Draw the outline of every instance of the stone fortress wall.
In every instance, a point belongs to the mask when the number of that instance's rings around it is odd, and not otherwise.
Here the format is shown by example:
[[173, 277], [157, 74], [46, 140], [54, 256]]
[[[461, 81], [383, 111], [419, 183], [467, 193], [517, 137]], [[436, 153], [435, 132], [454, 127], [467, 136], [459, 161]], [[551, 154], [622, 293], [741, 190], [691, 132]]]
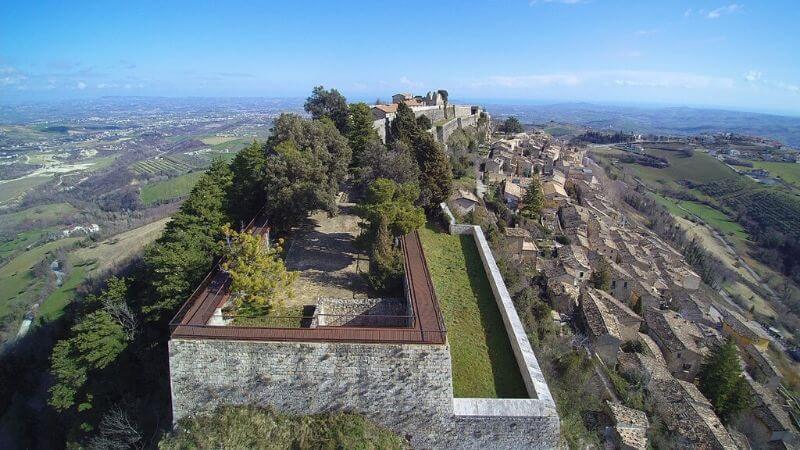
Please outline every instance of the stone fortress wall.
[[[212, 410], [220, 405], [257, 405], [295, 414], [310, 414], [337, 411], [347, 411], [359, 413], [395, 431], [417, 448], [552, 448], [560, 446], [560, 423], [553, 400], [487, 242], [479, 226], [457, 224], [444, 203], [442, 208], [451, 221], [450, 233], [470, 234], [474, 237], [530, 399], [454, 398], [449, 343], [439, 344], [272, 341], [174, 337], [169, 342], [170, 377], [174, 422], [193, 414]], [[320, 305], [327, 314], [348, 314], [368, 311], [395, 314], [407, 308], [407, 304], [391, 299], [356, 299], [344, 305], [342, 299], [320, 299]]]

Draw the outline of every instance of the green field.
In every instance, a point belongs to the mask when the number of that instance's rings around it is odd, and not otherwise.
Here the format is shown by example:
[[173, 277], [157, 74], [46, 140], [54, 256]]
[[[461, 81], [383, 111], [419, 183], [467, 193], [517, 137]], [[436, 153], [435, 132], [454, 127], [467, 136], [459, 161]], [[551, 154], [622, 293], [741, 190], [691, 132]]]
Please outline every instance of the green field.
[[775, 162], [757, 161], [752, 161], [754, 167], [767, 170], [772, 175], [779, 178], [785, 182], [790, 184], [797, 188], [800, 188], [800, 164], [798, 163]]
[[204, 173], [199, 171], [186, 174], [170, 179], [147, 184], [141, 188], [140, 197], [141, 201], [146, 205], [154, 204], [160, 201], [176, 198], [188, 195], [191, 190]]
[[77, 212], [77, 209], [67, 203], [55, 203], [52, 204], [37, 206], [22, 210], [17, 212], [0, 215], [0, 228], [11, 228], [16, 227], [25, 222], [48, 221], [54, 221], [67, 215]]
[[22, 253], [0, 268], [0, 317], [5, 316], [14, 305], [26, 305], [36, 299], [35, 286], [42, 282], [34, 277], [31, 269], [45, 257], [47, 253], [78, 242], [81, 238], [69, 238], [51, 242]]
[[0, 205], [11, 201], [33, 188], [42, 184], [52, 178], [48, 175], [38, 175], [36, 176], [26, 177], [0, 183]]
[[73, 300], [76, 288], [84, 281], [86, 275], [86, 271], [85, 267], [74, 266], [66, 278], [62, 280], [62, 285], [50, 294], [40, 307], [38, 316], [48, 320], [54, 320], [61, 316], [65, 307]]
[[446, 326], [451, 355], [454, 396], [470, 398], [524, 398], [528, 396], [499, 311], [487, 278], [473, 237], [469, 235], [449, 235], [428, 227], [419, 231], [422, 243]]
[[671, 214], [675, 216], [682, 217], [693, 214], [699, 217], [705, 223], [715, 228], [720, 232], [726, 235], [732, 235], [742, 239], [748, 239], [748, 235], [741, 225], [731, 219], [722, 212], [718, 210], [701, 203], [664, 197], [660, 195], [653, 195], [656, 201], [666, 207]]

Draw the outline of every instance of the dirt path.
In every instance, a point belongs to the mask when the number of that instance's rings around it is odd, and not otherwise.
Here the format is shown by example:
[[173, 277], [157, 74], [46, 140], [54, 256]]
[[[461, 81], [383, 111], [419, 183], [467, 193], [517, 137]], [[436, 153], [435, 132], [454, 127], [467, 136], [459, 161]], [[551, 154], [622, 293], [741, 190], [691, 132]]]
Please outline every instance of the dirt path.
[[296, 238], [290, 242], [286, 261], [287, 269], [299, 272], [299, 278], [295, 284], [295, 298], [291, 303], [295, 306], [316, 304], [318, 297], [345, 298], [365, 298], [369, 291], [362, 273], [367, 270], [368, 259], [354, 247], [354, 240], [360, 232], [359, 224], [360, 218], [352, 213], [352, 204], [343, 203], [339, 205], [340, 213], [330, 218], [325, 212], [318, 212], [311, 216], [311, 220], [309, 225], [295, 232]]

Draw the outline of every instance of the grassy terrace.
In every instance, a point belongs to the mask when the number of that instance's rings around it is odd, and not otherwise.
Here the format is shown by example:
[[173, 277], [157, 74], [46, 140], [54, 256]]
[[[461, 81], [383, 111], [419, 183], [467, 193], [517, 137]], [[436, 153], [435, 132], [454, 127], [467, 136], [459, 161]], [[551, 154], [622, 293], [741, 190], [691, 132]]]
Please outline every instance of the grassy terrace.
[[427, 227], [419, 231], [421, 240], [432, 277], [437, 297], [445, 319], [452, 362], [454, 396], [465, 398], [523, 398], [528, 396], [499, 311], [487, 278], [473, 237], [469, 235], [450, 235]]

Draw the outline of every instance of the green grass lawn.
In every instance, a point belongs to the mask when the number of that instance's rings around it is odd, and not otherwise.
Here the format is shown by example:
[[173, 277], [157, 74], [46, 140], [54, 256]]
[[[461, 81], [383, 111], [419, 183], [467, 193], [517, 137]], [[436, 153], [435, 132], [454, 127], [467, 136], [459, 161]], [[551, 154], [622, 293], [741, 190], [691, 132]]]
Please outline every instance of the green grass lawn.
[[451, 356], [454, 396], [464, 398], [524, 398], [528, 396], [499, 311], [487, 278], [474, 240], [471, 235], [450, 235], [428, 227], [419, 231], [438, 300], [444, 316]]
[[778, 162], [752, 161], [755, 168], [765, 169], [771, 174], [800, 189], [800, 164], [796, 163]]
[[184, 196], [188, 194], [203, 174], [204, 173], [199, 171], [186, 174], [170, 179], [147, 184], [142, 187], [140, 194], [140, 198], [145, 205], [150, 205], [160, 201]]

